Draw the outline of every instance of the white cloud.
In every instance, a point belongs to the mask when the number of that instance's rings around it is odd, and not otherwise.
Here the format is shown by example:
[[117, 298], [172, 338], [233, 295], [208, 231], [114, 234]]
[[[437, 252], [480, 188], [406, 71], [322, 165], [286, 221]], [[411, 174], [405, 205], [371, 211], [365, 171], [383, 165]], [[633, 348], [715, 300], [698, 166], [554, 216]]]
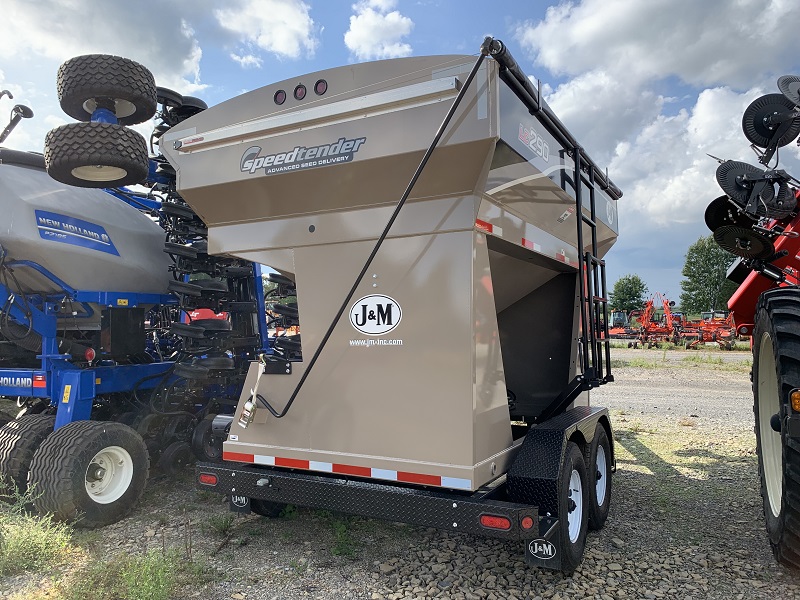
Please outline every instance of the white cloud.
[[618, 86], [611, 75], [601, 70], [596, 70], [579, 75], [548, 94], [548, 86], [544, 86], [542, 91], [554, 111], [576, 136], [581, 144], [598, 164], [607, 165], [618, 141], [626, 139], [660, 114], [665, 100], [651, 90]]
[[189, 93], [202, 88], [199, 77], [199, 66], [202, 52], [192, 29], [183, 16], [204, 10], [207, 1], [192, 2], [188, 0], [166, 3], [149, 0], [137, 4], [135, 10], [125, 0], [105, 0], [102, 10], [89, 10], [76, 0], [44, 0], [33, 3], [22, 0], [5, 0], [3, 4], [3, 18], [7, 26], [0, 37], [0, 55], [7, 61], [14, 60], [21, 64], [35, 60], [40, 63], [42, 58], [49, 59], [55, 70], [58, 64], [73, 56], [92, 53], [116, 54], [130, 58], [147, 66], [155, 74], [158, 84], [174, 88], [182, 93]]
[[239, 64], [243, 68], [260, 68], [262, 65], [262, 61], [259, 57], [249, 54], [242, 56], [238, 55], [234, 53], [230, 53], [230, 58]]
[[314, 22], [310, 15], [310, 6], [299, 0], [240, 0], [236, 2], [227, 2], [225, 8], [214, 10], [213, 14], [222, 27], [237, 35], [242, 43], [274, 54], [280, 57], [296, 59], [302, 56], [313, 57], [319, 43]]
[[412, 52], [411, 45], [401, 41], [410, 34], [414, 26], [414, 22], [408, 17], [402, 15], [399, 11], [395, 10], [396, 0], [364, 0], [352, 6], [355, 13], [350, 18], [350, 26], [344, 37], [345, 44], [352, 54], [359, 60], [367, 60], [393, 58], [409, 56]]
[[[651, 290], [669, 290], [677, 298], [681, 270], [687, 246], [708, 233], [703, 217], [707, 204], [723, 193], [715, 181], [716, 162], [706, 154], [759, 165], [741, 129], [742, 112], [759, 95], [777, 92], [775, 81], [778, 75], [797, 71], [800, 42], [794, 27], [800, 17], [800, 5], [790, 0], [738, 0], [735, 4], [722, 0], [579, 0], [550, 7], [542, 21], [519, 26], [515, 35], [539, 66], [569, 79], [544, 96], [600, 168], [608, 165], [611, 178], [625, 193], [619, 204], [621, 235], [611, 255], [610, 285], [615, 277], [635, 271], [653, 279], [646, 280]], [[781, 148], [781, 166], [791, 173], [800, 171], [796, 145]]]
[[796, 34], [796, 26], [800, 13], [800, 6], [793, 0], [738, 0], [734, 3], [724, 0], [647, 0], [583, 0], [578, 3], [564, 3], [548, 8], [543, 22], [524, 24], [517, 29], [517, 37], [526, 48], [536, 54], [536, 63], [557, 74], [577, 75], [601, 65], [622, 83], [643, 81], [675, 76], [692, 85], [705, 86], [723, 84], [747, 88], [755, 79], [763, 76], [765, 69], [778, 72], [793, 66], [800, 49], [800, 39]]

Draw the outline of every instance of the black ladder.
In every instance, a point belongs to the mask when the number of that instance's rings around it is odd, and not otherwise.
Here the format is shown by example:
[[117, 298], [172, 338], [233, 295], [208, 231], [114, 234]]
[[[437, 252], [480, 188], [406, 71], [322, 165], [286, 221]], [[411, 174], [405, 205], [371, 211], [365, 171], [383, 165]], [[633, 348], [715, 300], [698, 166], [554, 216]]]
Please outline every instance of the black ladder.
[[[582, 148], [574, 147], [571, 152], [574, 163], [574, 173], [573, 182], [575, 191], [576, 211], [578, 215], [577, 230], [579, 298], [581, 311], [581, 331], [579, 339], [580, 366], [583, 377], [583, 389], [590, 389], [614, 380], [611, 370], [607, 289], [605, 267], [605, 261], [598, 257], [595, 187], [595, 170], [590, 168], [584, 171], [582, 164]], [[588, 225], [590, 234], [590, 250], [585, 252], [583, 225]], [[588, 191], [589, 215], [583, 213], [583, 190]]]

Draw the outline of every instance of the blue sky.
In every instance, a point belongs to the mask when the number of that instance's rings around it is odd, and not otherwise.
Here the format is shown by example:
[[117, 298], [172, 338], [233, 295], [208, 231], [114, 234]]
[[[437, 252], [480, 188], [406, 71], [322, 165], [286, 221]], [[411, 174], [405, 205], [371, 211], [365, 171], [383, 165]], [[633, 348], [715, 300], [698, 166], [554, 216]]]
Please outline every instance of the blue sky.
[[[741, 131], [741, 112], [761, 94], [777, 92], [775, 81], [780, 74], [800, 74], [800, 4], [795, 0], [579, 0], [568, 2], [501, 0], [489, 3], [469, 0], [106, 0], [100, 3], [83, 0], [3, 0], [4, 31], [0, 39], [0, 88], [12, 91], [15, 100], [0, 100], [0, 117], [18, 101], [32, 107], [35, 118], [23, 122], [5, 144], [13, 148], [40, 151], [46, 131], [70, 120], [58, 108], [54, 77], [60, 63], [77, 54], [108, 53], [129, 57], [151, 68], [159, 85], [200, 97], [212, 105], [250, 89], [315, 70], [366, 60], [429, 54], [476, 53], [485, 34], [504, 40], [529, 76], [540, 79], [549, 103], [594, 159], [624, 192], [619, 208], [621, 231], [619, 241], [607, 257], [609, 286], [620, 276], [636, 273], [644, 279], [651, 292], [660, 291], [677, 300], [680, 293], [680, 272], [688, 245], [708, 233], [702, 215], [709, 201], [722, 194], [714, 180], [715, 163], [706, 154], [757, 163]], [[781, 150], [782, 167], [800, 175], [797, 145], [793, 143]]]

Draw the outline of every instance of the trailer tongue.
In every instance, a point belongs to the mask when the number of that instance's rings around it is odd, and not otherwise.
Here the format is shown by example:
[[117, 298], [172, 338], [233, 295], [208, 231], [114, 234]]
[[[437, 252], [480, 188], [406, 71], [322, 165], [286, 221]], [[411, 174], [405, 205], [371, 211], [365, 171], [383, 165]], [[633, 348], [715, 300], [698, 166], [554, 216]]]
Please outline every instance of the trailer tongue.
[[582, 559], [587, 527], [601, 528], [608, 513], [614, 456], [608, 411], [588, 406], [588, 390], [613, 380], [609, 359], [604, 255], [618, 236], [616, 200], [622, 194], [591, 161], [542, 100], [501, 42], [487, 37], [478, 60], [469, 56], [415, 57], [340, 67], [269, 85], [215, 106], [173, 127], [161, 138], [161, 149], [176, 170], [179, 193], [208, 226], [209, 251], [268, 265], [295, 282], [302, 335], [289, 340], [298, 351], [292, 361], [265, 356], [251, 365], [235, 414], [214, 424], [228, 432], [222, 463], [198, 465], [199, 484], [229, 494], [233, 507], [271, 515], [288, 503], [323, 508], [525, 541], [530, 563], [571, 572]]

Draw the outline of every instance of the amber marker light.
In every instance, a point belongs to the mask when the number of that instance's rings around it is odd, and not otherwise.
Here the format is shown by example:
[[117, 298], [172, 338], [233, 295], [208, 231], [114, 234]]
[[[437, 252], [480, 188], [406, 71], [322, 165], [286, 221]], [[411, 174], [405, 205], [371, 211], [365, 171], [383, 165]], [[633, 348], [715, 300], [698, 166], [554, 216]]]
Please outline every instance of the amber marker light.
[[796, 412], [800, 412], [800, 390], [793, 390], [790, 394], [790, 399], [792, 410]]

